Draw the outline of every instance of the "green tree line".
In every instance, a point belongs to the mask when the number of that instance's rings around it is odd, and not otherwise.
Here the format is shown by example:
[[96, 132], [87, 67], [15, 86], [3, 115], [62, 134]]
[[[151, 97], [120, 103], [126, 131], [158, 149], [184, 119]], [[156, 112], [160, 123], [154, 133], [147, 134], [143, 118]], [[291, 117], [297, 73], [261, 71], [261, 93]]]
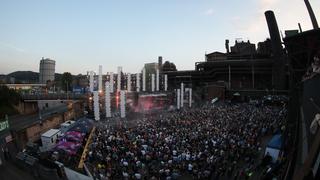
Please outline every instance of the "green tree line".
[[18, 104], [20, 99], [20, 95], [15, 91], [11, 89], [10, 89], [6, 86], [0, 85], [0, 119], [2, 119], [6, 114], [11, 115], [17, 113], [13, 106], [14, 105]]

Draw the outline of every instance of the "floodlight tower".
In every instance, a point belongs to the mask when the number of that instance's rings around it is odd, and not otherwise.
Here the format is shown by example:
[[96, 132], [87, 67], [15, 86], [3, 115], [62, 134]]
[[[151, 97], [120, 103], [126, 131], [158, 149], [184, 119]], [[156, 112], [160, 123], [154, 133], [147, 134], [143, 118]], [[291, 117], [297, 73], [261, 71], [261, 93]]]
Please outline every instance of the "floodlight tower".
[[111, 104], [110, 100], [111, 102], [110, 93], [110, 82], [107, 81], [105, 84], [105, 102], [106, 116], [107, 118], [111, 117]]
[[94, 91], [93, 93], [94, 107], [94, 116], [96, 121], [99, 121], [100, 119], [100, 114], [99, 99], [99, 93], [98, 91]]

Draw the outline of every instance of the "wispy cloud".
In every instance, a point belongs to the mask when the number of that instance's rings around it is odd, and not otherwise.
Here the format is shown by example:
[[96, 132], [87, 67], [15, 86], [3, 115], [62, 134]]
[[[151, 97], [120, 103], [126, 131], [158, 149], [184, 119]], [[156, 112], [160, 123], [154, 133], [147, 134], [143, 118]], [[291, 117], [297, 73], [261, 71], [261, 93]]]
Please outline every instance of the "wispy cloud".
[[253, 10], [251, 16], [247, 17], [241, 17], [241, 19], [236, 16], [230, 19], [230, 21], [238, 33], [243, 36], [247, 36], [254, 42], [262, 41], [269, 36], [267, 24], [265, 18], [264, 12], [268, 10], [274, 11], [279, 28], [279, 30], [283, 32], [285, 30], [298, 28], [297, 23], [299, 22], [304, 25], [307, 24], [307, 29], [309, 23], [304, 19], [307, 19], [307, 13], [304, 11], [305, 9], [303, 1], [299, 0], [291, 0], [290, 3], [278, 0], [259, 0], [256, 4], [255, 10]]
[[210, 9], [208, 9], [203, 13], [208, 16], [215, 14], [214, 13], [214, 11], [211, 7]]
[[259, 3], [260, 11], [264, 11], [275, 6], [279, 1], [280, 0], [260, 0]]
[[2, 46], [2, 47], [10, 49], [18, 52], [25, 53], [26, 51], [26, 50], [15, 46], [15, 45], [9, 43], [1, 42], [0, 41], [0, 46]]
[[259, 0], [258, 3], [258, 8], [253, 19], [251, 19], [244, 30], [251, 34], [252, 33], [259, 33], [263, 32], [266, 27], [266, 23], [264, 15], [264, 12], [273, 8], [279, 5], [279, 0]]
[[232, 18], [231, 16], [231, 21], [237, 21], [241, 19], [240, 16], [233, 16]]

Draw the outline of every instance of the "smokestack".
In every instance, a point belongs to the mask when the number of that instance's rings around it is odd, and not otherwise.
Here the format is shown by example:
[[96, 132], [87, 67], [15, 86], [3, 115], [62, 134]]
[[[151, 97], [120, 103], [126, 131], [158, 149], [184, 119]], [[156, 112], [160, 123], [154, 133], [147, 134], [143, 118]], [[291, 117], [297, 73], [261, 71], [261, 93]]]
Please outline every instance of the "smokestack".
[[300, 33], [302, 33], [302, 31], [301, 24], [299, 22], [298, 25]]
[[309, 14], [310, 18], [312, 22], [313, 27], [314, 29], [318, 29], [319, 28], [315, 15], [309, 2], [309, 0], [304, 0], [305, 3]]
[[158, 56], [158, 66], [160, 70], [162, 66], [162, 56]]
[[278, 26], [273, 11], [266, 11], [265, 14], [266, 19], [269, 31], [271, 42], [272, 46], [273, 56], [278, 57], [282, 56], [282, 48], [280, 36]]
[[229, 40], [227, 39], [226, 38], [225, 43], [226, 52], [229, 53]]
[[275, 16], [273, 12], [274, 11], [266, 11], [265, 14], [266, 19], [269, 31], [271, 42], [273, 57], [273, 61], [272, 78], [273, 86], [277, 89], [285, 89], [285, 64], [283, 56], [283, 51], [280, 36], [278, 27]]

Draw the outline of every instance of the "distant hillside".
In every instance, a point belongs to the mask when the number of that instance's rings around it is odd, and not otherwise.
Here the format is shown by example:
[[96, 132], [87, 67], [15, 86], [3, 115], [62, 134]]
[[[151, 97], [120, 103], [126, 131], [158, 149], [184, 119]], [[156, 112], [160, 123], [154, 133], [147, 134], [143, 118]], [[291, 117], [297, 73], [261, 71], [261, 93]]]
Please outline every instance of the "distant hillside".
[[37, 83], [39, 80], [39, 73], [30, 71], [15, 71], [17, 72], [13, 72], [7, 75], [8, 80], [11, 77], [15, 78], [15, 82], [18, 83]]
[[[5, 78], [7, 82], [10, 82], [10, 78], [12, 77], [15, 78], [15, 83], [38, 83], [39, 81], [39, 74], [38, 72], [28, 71], [16, 71], [6, 75], [0, 75], [0, 79], [1, 79]], [[58, 81], [61, 79], [62, 74], [56, 73], [55, 74], [55, 80]]]

